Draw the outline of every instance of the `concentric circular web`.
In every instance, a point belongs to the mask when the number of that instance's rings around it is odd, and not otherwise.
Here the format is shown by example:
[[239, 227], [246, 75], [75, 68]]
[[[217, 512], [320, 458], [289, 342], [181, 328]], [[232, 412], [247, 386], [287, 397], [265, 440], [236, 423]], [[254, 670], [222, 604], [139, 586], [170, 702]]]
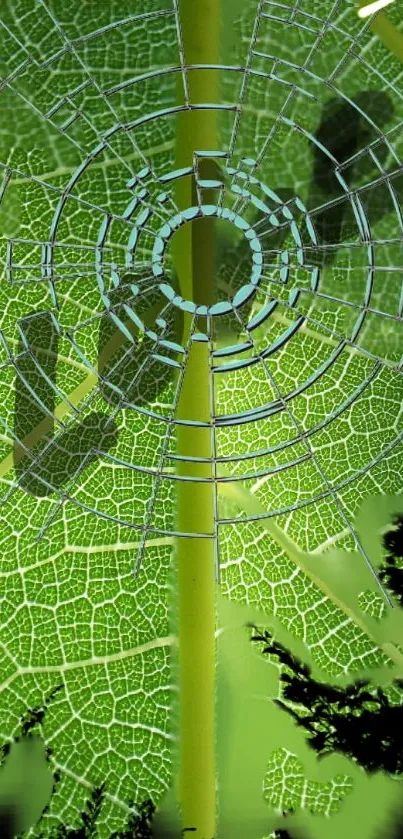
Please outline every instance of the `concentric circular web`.
[[[91, 788], [107, 779], [98, 835], [104, 839], [123, 827], [135, 784], [137, 799], [160, 801], [172, 775], [172, 637], [167, 616], [173, 545], [215, 544], [217, 577], [225, 598], [260, 608], [307, 645], [314, 660], [331, 676], [385, 664], [383, 653], [332, 590], [328, 596], [310, 575], [312, 554], [340, 547], [371, 568], [367, 541], [355, 528], [356, 516], [367, 496], [402, 494], [403, 314], [403, 133], [402, 64], [375, 35], [370, 20], [360, 20], [352, 0], [221, 0], [224, 22], [219, 62], [203, 67], [186, 57], [186, 31], [178, 0], [68, 0], [2, 0], [0, 14], [0, 431], [2, 623], [0, 653], [3, 740], [15, 730], [22, 708], [43, 706], [43, 699], [62, 684], [47, 712], [46, 733], [61, 779], [45, 820], [75, 824]], [[214, 496], [214, 524], [191, 533], [177, 525], [176, 504], [194, 481], [208, 482]], [[196, 350], [208, 357], [209, 417], [201, 423], [180, 399]], [[203, 428], [213, 456], [179, 452], [178, 437]], [[183, 277], [207, 266], [214, 279], [212, 292], [187, 293]], [[286, 792], [300, 780], [278, 749], [270, 766]], [[380, 617], [387, 593], [380, 587], [359, 605]], [[340, 777], [322, 789], [328, 813], [340, 799]], [[239, 756], [245, 743], [224, 709], [225, 730]], [[282, 547], [291, 544], [311, 554], [302, 568]], [[256, 731], [247, 743], [263, 749], [263, 732]], [[287, 538], [275, 543], [266, 520]], [[386, 12], [399, 25], [397, 1]], [[202, 382], [193, 377], [194, 409]], [[186, 123], [201, 142], [183, 136]], [[227, 799], [231, 808], [236, 797], [229, 783]]]
[[[385, 57], [377, 63], [378, 45], [350, 2], [248, 2], [237, 25], [228, 62], [205, 69], [186, 65], [177, 0], [146, 0], [139, 13], [104, 3], [91, 20], [79, 3], [41, 2], [29, 6], [30, 27], [15, 2], [2, 11], [2, 102], [9, 116], [2, 130], [3, 250], [7, 288], [2, 328], [4, 381], [16, 373], [15, 404], [6, 401], [2, 420], [7, 438], [14, 440], [14, 479], [5, 460], [6, 500], [18, 489], [48, 500], [49, 508], [38, 535], [46, 535], [71, 505], [136, 532], [139, 568], [146, 540], [177, 536], [172, 510], [177, 480], [175, 442], [179, 393], [193, 341], [209, 344], [212, 403], [211, 423], [216, 501], [217, 576], [221, 562], [227, 567], [224, 535], [231, 524], [252, 520], [229, 507], [217, 494], [224, 468], [261, 500], [268, 516], [277, 516], [306, 548], [317, 549], [333, 542], [363, 550], [351, 521], [366, 494], [396, 491], [401, 446], [403, 253], [401, 134], [402, 96]], [[181, 296], [171, 246], [180, 229], [214, 218], [217, 232], [215, 297], [211, 306]], [[218, 143], [216, 148], [194, 148], [192, 165], [179, 169], [174, 155], [178, 113], [192, 111], [217, 112]], [[192, 101], [188, 90], [191, 74], [219, 72], [220, 94], [218, 102]], [[176, 199], [179, 181], [194, 178], [196, 200], [180, 212]], [[190, 336], [183, 340], [184, 313], [191, 317]]]

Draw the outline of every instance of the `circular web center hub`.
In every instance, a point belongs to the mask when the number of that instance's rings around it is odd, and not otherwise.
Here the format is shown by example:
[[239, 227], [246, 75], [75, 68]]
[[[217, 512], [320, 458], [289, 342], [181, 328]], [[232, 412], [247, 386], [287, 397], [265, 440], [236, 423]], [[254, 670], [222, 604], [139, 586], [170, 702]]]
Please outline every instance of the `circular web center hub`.
[[[166, 298], [181, 309], [192, 314], [216, 316], [231, 312], [235, 308], [239, 307], [253, 296], [260, 282], [263, 268], [263, 257], [261, 244], [255, 230], [240, 216], [226, 208], [221, 208], [214, 205], [202, 205], [188, 208], [172, 217], [160, 230], [155, 240], [152, 258], [152, 268], [154, 276], [158, 278], [164, 277], [164, 281], [159, 283], [159, 288]], [[192, 300], [185, 299], [166, 281], [166, 272], [164, 266], [165, 256], [168, 244], [172, 237], [185, 223], [205, 218], [215, 218], [230, 222], [237, 228], [242, 231], [250, 246], [252, 259], [252, 267], [249, 281], [239, 289], [231, 300], [214, 303], [210, 306], [198, 304]]]

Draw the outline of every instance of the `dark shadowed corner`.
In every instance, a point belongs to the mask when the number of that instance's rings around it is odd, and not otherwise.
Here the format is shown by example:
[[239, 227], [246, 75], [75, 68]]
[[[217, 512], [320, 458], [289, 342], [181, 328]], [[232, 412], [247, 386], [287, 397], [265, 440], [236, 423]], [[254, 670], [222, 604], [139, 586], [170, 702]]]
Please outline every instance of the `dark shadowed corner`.
[[17, 821], [15, 809], [10, 802], [10, 804], [4, 803], [0, 803], [0, 833], [1, 839], [13, 839], [17, 831]]

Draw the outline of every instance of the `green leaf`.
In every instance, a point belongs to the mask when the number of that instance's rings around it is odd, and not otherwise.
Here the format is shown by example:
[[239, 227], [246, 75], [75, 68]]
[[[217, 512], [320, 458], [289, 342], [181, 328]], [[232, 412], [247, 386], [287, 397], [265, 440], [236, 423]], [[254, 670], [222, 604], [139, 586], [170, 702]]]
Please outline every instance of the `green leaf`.
[[[58, 0], [4, 0], [0, 13], [0, 232], [0, 319], [1, 671], [0, 736], [8, 742], [25, 707], [39, 707], [56, 683], [65, 686], [49, 707], [42, 729], [61, 776], [38, 834], [78, 824], [92, 790], [106, 784], [99, 816], [99, 839], [125, 829], [133, 800], [161, 803], [176, 771], [177, 719], [172, 712], [177, 690], [172, 564], [178, 483], [187, 498], [211, 462], [176, 461], [179, 393], [191, 358], [185, 328], [208, 338], [210, 420], [202, 433], [189, 425], [190, 457], [197, 455], [202, 434], [211, 439], [214, 515], [209, 510], [222, 599], [266, 616], [292, 649], [302, 644], [315, 672], [345, 682], [368, 672], [381, 685], [402, 669], [402, 616], [373, 575], [381, 566], [381, 532], [402, 495], [402, 172], [400, 23], [398, 3], [368, 24], [359, 20], [355, 3], [223, 2], [193, 35], [209, 33], [195, 49], [211, 50], [205, 63], [183, 55], [187, 23], [172, 0], [123, 0], [100, 4]], [[215, 302], [233, 301], [258, 273], [263, 262], [256, 289], [222, 315], [183, 314], [183, 280], [213, 264], [216, 275]], [[308, 818], [312, 836], [356, 835], [357, 812], [365, 839], [375, 812], [362, 804], [370, 786], [355, 774], [354, 786], [328, 824], [318, 815]], [[179, 193], [182, 213], [197, 201], [238, 214], [249, 227], [242, 228], [217, 216], [183, 222], [182, 248], [161, 230], [177, 215]], [[271, 753], [282, 747], [276, 721], [285, 716], [278, 708], [268, 718], [266, 753], [250, 764], [250, 780], [265, 777]], [[302, 760], [306, 790], [321, 781], [300, 746], [279, 781], [286, 791]], [[192, 175], [176, 173], [182, 127]], [[235, 761], [230, 788], [219, 777], [219, 796], [229, 801], [242, 771]], [[234, 742], [245, 746], [245, 716], [234, 709]], [[206, 221], [217, 249], [200, 247], [205, 239], [188, 233]], [[203, 505], [191, 503], [194, 518], [205, 521]], [[225, 717], [217, 730], [218, 752], [225, 737]], [[191, 380], [194, 403], [203, 378]], [[216, 32], [221, 32], [218, 60], [213, 60]], [[213, 158], [193, 158], [194, 151], [216, 153]], [[325, 784], [339, 774], [332, 763]], [[181, 539], [192, 560], [189, 535]], [[253, 230], [262, 250], [252, 250]], [[330, 786], [322, 808], [331, 807]], [[271, 809], [254, 787], [261, 807]]]

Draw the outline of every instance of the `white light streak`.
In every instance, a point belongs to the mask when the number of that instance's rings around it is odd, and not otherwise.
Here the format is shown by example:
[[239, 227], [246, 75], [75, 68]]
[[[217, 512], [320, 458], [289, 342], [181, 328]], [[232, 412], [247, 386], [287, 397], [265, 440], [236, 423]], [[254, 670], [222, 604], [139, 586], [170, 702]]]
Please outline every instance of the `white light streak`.
[[362, 7], [358, 11], [358, 16], [361, 18], [366, 18], [382, 9], [391, 4], [394, 0], [375, 0], [371, 3]]

